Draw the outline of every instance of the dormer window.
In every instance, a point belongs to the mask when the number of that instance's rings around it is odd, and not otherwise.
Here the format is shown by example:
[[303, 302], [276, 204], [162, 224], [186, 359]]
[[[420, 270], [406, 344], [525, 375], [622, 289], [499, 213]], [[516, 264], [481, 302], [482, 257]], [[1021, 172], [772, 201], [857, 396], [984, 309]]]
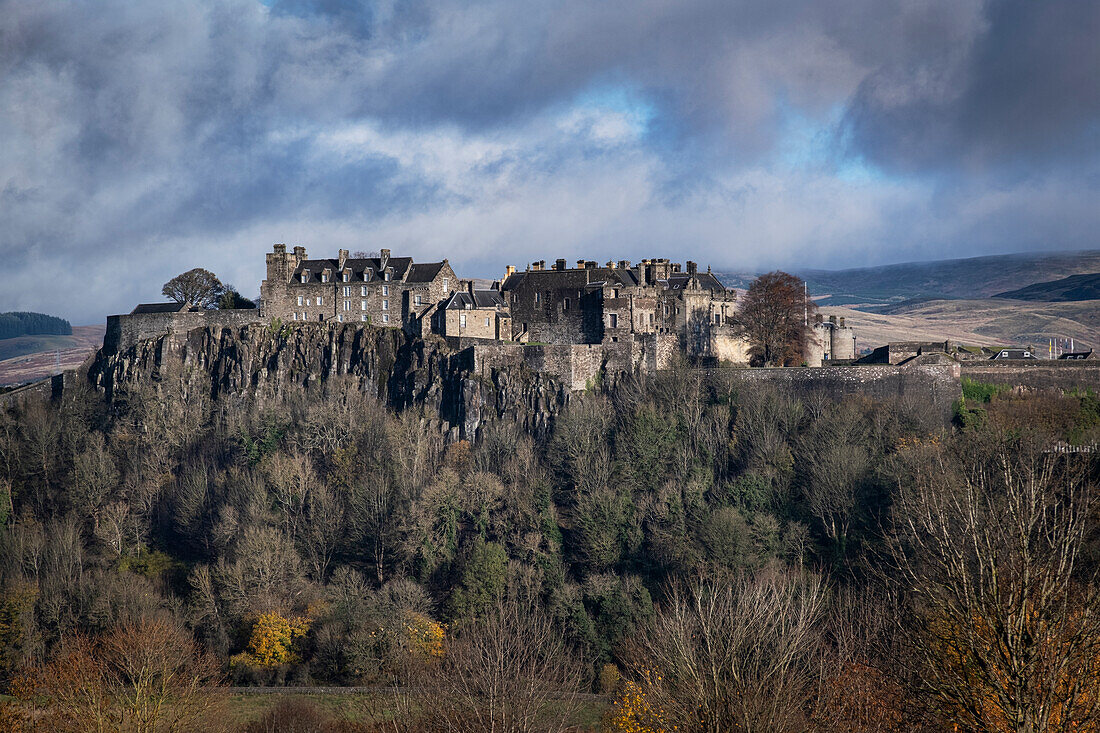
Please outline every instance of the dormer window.
[[350, 279], [351, 275], [350, 271], [345, 270], [343, 273], [343, 282], [350, 282]]
[[373, 276], [373, 272], [372, 268], [367, 268], [364, 272], [364, 281], [370, 281]]
[[321, 277], [321, 282], [326, 284], [329, 280], [329, 276], [327, 272], [322, 272]]
[[388, 282], [391, 278], [391, 273], [387, 268], [387, 270], [384, 275], [384, 280]]
[[307, 271], [303, 271], [300, 276], [300, 279], [301, 283], [306, 283], [308, 282], [309, 272]]

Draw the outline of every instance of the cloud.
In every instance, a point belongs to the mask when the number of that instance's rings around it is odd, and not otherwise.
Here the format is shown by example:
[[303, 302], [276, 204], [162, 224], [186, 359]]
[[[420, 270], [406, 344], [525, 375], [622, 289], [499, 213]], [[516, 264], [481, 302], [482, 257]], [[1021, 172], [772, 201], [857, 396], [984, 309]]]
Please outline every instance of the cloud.
[[276, 241], [303, 243], [316, 253], [387, 246], [423, 258], [446, 256], [471, 275], [494, 275], [504, 264], [556, 257], [614, 259], [669, 255], [735, 269], [795, 265], [836, 266], [1026, 249], [1093, 247], [1098, 162], [1097, 11], [1094, 3], [955, 0], [642, 0], [629, 6], [580, 0], [374, 3], [181, 0], [173, 4], [7, 0], [0, 5], [0, 243], [10, 277], [0, 309], [40, 309], [87, 323], [159, 296], [160, 284], [184, 268], [207, 265], [248, 293], [258, 290], [264, 252]]

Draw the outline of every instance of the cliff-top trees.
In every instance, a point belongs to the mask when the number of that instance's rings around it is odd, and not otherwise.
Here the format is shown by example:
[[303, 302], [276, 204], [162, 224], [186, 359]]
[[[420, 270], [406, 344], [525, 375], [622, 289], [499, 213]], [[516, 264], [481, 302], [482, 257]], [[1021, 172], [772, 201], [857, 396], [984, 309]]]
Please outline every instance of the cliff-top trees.
[[762, 275], [753, 282], [742, 300], [740, 309], [736, 317], [736, 324], [745, 338], [750, 342], [754, 356], [766, 366], [784, 365], [788, 363], [798, 363], [801, 359], [809, 321], [808, 316], [817, 308], [808, 296], [803, 282], [788, 273], [777, 271]]
[[193, 307], [205, 309], [211, 309], [216, 307], [226, 290], [224, 286], [214, 273], [202, 268], [195, 268], [174, 277], [163, 285], [162, 294], [177, 302]]

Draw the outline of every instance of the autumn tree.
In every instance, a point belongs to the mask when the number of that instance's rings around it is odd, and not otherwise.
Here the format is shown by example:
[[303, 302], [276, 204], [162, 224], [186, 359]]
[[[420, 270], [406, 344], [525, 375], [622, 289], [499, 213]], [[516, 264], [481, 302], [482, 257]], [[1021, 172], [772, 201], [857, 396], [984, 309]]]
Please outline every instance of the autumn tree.
[[1001, 435], [968, 434], [952, 445], [911, 450], [901, 492], [893, 508], [894, 526], [889, 545], [896, 575], [891, 582], [905, 610], [898, 636], [909, 641], [916, 674], [941, 715], [957, 729], [1008, 732], [1100, 730], [1100, 593], [1095, 570], [1084, 553], [1095, 489], [1082, 474], [1086, 459], [1049, 453], [1046, 440], [1024, 434]]
[[225, 287], [214, 273], [202, 268], [195, 268], [174, 277], [163, 285], [162, 294], [179, 303], [192, 307], [204, 309], [211, 309], [216, 307], [225, 292]]
[[153, 733], [159, 730], [219, 729], [214, 716], [220, 701], [216, 687], [219, 680], [216, 662], [196, 649], [189, 635], [169, 620], [143, 619], [121, 625], [99, 640], [78, 634], [65, 641], [49, 662], [29, 672], [15, 687], [31, 700], [43, 702], [41, 721], [44, 730], [65, 731], [106, 731], [121, 730]]
[[743, 575], [730, 582], [698, 582], [686, 587], [676, 586], [650, 626], [640, 634], [632, 654], [633, 673], [653, 722], [687, 731], [805, 731], [806, 700], [813, 686], [821, 641], [819, 628], [826, 597], [824, 584], [817, 576], [764, 570], [756, 575]]
[[780, 366], [801, 361], [808, 328], [809, 318], [817, 307], [808, 296], [803, 281], [785, 272], [777, 271], [762, 275], [753, 281], [741, 302], [740, 308], [735, 318], [735, 325], [751, 345], [753, 355], [765, 366]]

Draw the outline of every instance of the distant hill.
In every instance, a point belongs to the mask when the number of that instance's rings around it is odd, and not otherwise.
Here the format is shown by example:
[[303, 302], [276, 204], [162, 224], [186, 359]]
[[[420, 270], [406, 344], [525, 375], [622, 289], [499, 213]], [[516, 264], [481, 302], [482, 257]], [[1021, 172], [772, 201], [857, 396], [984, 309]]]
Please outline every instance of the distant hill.
[[[1074, 275], [1100, 272], [1100, 250], [1073, 252], [1002, 255], [924, 262], [915, 262], [873, 267], [838, 270], [797, 270], [793, 272], [807, 281], [811, 294], [819, 297], [819, 304], [828, 306], [845, 305], [884, 305], [907, 301], [984, 298], [1030, 285], [1040, 280], [1055, 280]], [[750, 281], [744, 272], [717, 273], [727, 286], [738, 287]]]
[[0, 340], [32, 335], [72, 335], [72, 326], [67, 320], [44, 314], [31, 312], [7, 312], [0, 314]]
[[1067, 302], [1100, 299], [1100, 273], [1090, 273], [1088, 274], [1074, 275], [1061, 279], [1045, 282], [1038, 282], [1019, 289], [1000, 293], [992, 296], [998, 298], [1052, 302]]
[[824, 310], [824, 314], [842, 316], [855, 331], [858, 349], [863, 350], [893, 341], [937, 341], [950, 340], [970, 346], [1033, 346], [1044, 350], [1050, 338], [1072, 338], [1083, 348], [1100, 348], [1100, 300], [1068, 302], [1043, 302], [988, 298], [977, 300], [915, 300], [886, 309], [857, 310], [842, 306], [831, 306]]
[[21, 384], [50, 376], [56, 372], [58, 360], [62, 369], [71, 369], [78, 366], [101, 346], [105, 329], [104, 325], [72, 327], [72, 335], [31, 335], [0, 340], [0, 386]]

